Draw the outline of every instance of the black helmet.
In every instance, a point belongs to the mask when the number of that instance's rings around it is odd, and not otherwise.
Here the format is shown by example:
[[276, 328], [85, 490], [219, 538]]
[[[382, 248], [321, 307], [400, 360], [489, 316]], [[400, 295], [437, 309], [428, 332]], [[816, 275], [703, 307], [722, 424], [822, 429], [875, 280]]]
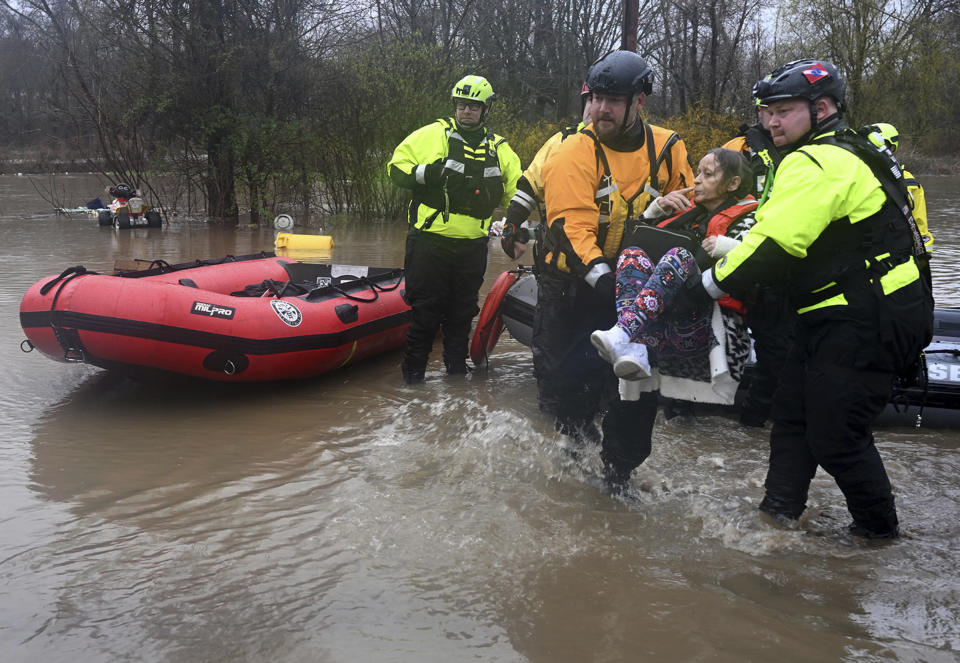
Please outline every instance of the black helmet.
[[134, 197], [135, 193], [134, 189], [129, 185], [125, 183], [121, 183], [109, 189], [109, 193], [116, 198], [121, 198], [128, 199]]
[[641, 92], [649, 95], [652, 91], [653, 72], [645, 60], [634, 52], [623, 50], [615, 50], [609, 52], [597, 60], [590, 68], [587, 75], [586, 84], [591, 93], [625, 96], [629, 97]]
[[754, 85], [753, 95], [759, 104], [766, 105], [775, 101], [791, 98], [804, 98], [811, 102], [825, 96], [832, 97], [841, 111], [844, 109], [844, 100], [846, 88], [845, 81], [833, 64], [821, 60], [803, 59], [790, 62], [776, 69]]

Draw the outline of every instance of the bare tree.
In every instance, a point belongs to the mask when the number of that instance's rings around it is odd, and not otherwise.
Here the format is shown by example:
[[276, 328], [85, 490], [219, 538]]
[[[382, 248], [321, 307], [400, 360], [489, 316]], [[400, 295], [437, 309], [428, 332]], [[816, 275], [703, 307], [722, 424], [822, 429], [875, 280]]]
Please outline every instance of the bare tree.
[[[449, 87], [463, 73], [481, 73], [493, 81], [499, 100], [495, 122], [532, 147], [557, 121], [578, 111], [578, 90], [592, 61], [621, 44], [625, 2], [620, 0], [208, 0], [186, 3], [175, 0], [0, 0], [0, 142], [7, 156], [20, 149], [46, 154], [48, 163], [68, 152], [90, 156], [90, 166], [149, 191], [159, 205], [183, 197], [212, 216], [233, 219], [245, 204], [255, 219], [287, 202], [332, 212], [392, 213], [400, 208], [382, 173], [392, 148], [410, 129], [449, 112]], [[775, 65], [797, 57], [825, 57], [835, 62], [847, 76], [856, 119], [893, 121], [919, 145], [960, 149], [960, 131], [951, 120], [960, 110], [954, 91], [960, 83], [960, 5], [954, 0], [782, 0], [761, 6], [760, 0], [626, 0], [637, 8], [636, 47], [655, 70], [655, 92], [646, 104], [653, 118], [684, 113], [686, 134], [729, 128], [733, 113], [748, 117], [751, 85]]]
[[699, 103], [713, 111], [724, 111], [736, 106], [745, 77], [742, 67], [751, 30], [760, 11], [760, 0], [679, 0], [675, 2], [663, 1], [659, 3], [658, 12], [661, 38], [650, 52], [651, 57], [665, 73], [671, 92], [670, 106], [677, 111], [684, 112], [694, 103]]

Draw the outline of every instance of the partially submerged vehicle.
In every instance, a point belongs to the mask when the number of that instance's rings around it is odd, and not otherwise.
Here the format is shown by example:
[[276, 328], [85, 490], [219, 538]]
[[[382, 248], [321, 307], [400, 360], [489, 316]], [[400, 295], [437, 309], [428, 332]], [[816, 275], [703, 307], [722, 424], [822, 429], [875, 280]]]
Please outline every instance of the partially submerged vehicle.
[[109, 192], [113, 199], [107, 208], [97, 210], [97, 221], [99, 226], [112, 226], [119, 229], [125, 229], [140, 227], [158, 228], [162, 227], [162, 217], [159, 211], [153, 209], [147, 205], [137, 191], [125, 183], [110, 187]]
[[[960, 308], [936, 308], [935, 313], [934, 338], [925, 350], [921, 374], [917, 383], [907, 387], [895, 385], [889, 406], [880, 418], [881, 423], [890, 425], [925, 426], [960, 426]], [[537, 300], [537, 281], [530, 268], [522, 267], [501, 273], [484, 302], [471, 343], [471, 359], [477, 367], [487, 365], [497, 341], [504, 330], [524, 346], [531, 346], [534, 314]], [[740, 388], [741, 393], [749, 384], [751, 368], [748, 364]]]

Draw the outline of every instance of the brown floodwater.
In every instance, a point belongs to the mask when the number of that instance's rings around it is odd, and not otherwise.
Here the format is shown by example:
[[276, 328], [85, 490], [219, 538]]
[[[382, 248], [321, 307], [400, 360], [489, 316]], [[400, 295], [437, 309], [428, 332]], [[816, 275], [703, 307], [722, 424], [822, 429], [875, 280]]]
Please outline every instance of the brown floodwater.
[[[958, 661], [960, 646], [960, 431], [949, 428], [880, 428], [876, 436], [894, 485], [905, 536], [891, 545], [869, 545], [845, 536], [848, 516], [833, 481], [821, 472], [813, 482], [808, 512], [797, 530], [775, 528], [756, 515], [766, 466], [767, 431], [741, 428], [730, 416], [704, 415], [684, 423], [657, 421], [653, 455], [634, 475], [632, 501], [615, 501], [598, 489], [596, 451], [575, 463], [563, 450], [563, 440], [538, 412], [530, 351], [504, 336], [487, 372], [447, 379], [435, 351], [424, 386], [401, 384], [398, 351], [295, 385], [218, 385], [178, 379], [144, 382], [20, 351], [19, 300], [32, 282], [76, 264], [107, 272], [117, 259], [144, 258], [173, 262], [273, 249], [273, 228], [223, 227], [179, 219], [162, 229], [101, 229], [88, 217], [55, 216], [27, 177], [0, 176], [0, 249], [7, 275], [0, 283], [0, 647], [4, 662], [226, 661], [429, 662], [812, 661]], [[935, 282], [940, 306], [959, 306], [960, 180], [940, 177], [924, 180], [937, 244]], [[370, 225], [357, 221], [328, 227], [336, 242], [331, 252], [309, 257], [338, 263], [401, 266], [403, 223]], [[80, 174], [56, 178], [62, 206], [81, 204], [102, 192], [103, 182]], [[512, 262], [493, 249], [485, 289]]]

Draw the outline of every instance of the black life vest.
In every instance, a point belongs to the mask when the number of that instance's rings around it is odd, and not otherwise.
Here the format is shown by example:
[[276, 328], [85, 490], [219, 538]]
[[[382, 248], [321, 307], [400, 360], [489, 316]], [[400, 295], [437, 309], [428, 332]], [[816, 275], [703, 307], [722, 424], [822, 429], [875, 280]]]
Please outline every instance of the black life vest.
[[[798, 308], [809, 306], [844, 292], [855, 280], [862, 282], [864, 275], [878, 280], [893, 268], [915, 257], [921, 267], [928, 254], [912, 215], [902, 168], [887, 147], [879, 148], [858, 132], [844, 127], [833, 134], [816, 138], [812, 143], [833, 145], [851, 151], [867, 164], [883, 187], [888, 199], [876, 213], [855, 223], [850, 223], [848, 218], [834, 220], [808, 248], [803, 269], [791, 279], [791, 294]], [[796, 150], [819, 165], [817, 161], [801, 147]]]
[[[492, 131], [485, 126], [480, 144], [473, 148], [459, 132], [453, 119], [441, 119], [448, 141], [448, 154], [444, 163], [444, 169], [463, 175], [449, 180], [460, 183], [455, 187], [446, 185], [441, 188], [434, 187], [423, 190], [420, 201], [446, 216], [450, 213], [462, 214], [477, 218], [482, 225], [500, 203], [504, 193], [504, 187], [497, 149], [505, 139], [497, 139]], [[436, 216], [423, 226], [427, 228], [436, 220]]]

